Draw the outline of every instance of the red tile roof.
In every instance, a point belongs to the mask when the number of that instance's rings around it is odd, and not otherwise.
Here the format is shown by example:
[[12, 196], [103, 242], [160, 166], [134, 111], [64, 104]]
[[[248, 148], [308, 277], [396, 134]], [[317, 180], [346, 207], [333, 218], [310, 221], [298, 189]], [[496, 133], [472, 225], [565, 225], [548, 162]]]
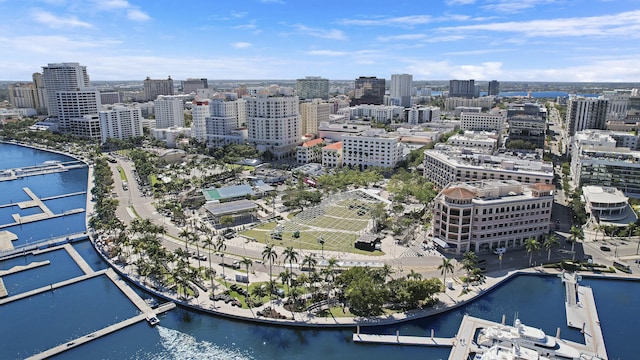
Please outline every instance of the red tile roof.
[[302, 146], [305, 147], [312, 147], [323, 143], [324, 141], [324, 139], [320, 138], [312, 140], [311, 140], [304, 143], [303, 144]]
[[325, 146], [323, 149], [332, 150], [338, 150], [342, 149], [342, 142], [337, 142]]

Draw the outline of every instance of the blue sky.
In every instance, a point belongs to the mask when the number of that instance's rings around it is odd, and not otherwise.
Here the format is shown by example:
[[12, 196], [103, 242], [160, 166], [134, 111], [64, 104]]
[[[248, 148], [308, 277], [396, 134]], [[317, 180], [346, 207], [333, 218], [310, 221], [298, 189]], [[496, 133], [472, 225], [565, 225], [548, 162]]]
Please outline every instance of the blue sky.
[[203, 0], [199, 1], [129, 0], [0, 0], [0, 80], [27, 80], [44, 65], [55, 62], [79, 62], [87, 67], [92, 80], [111, 80], [157, 78], [205, 77], [211, 79], [294, 79], [306, 76], [320, 76], [335, 80], [369, 76], [389, 78], [391, 74], [409, 73], [417, 80], [464, 79], [514, 81], [607, 81], [640, 82], [640, 0], [392, 0]]

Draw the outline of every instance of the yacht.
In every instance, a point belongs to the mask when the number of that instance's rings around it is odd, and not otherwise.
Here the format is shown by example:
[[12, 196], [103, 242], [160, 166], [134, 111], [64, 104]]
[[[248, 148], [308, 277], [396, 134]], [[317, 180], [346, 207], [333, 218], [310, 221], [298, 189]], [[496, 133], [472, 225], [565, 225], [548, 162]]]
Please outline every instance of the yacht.
[[548, 336], [541, 330], [522, 324], [520, 320], [516, 319], [513, 326], [499, 324], [481, 330], [477, 338], [477, 344], [484, 346], [492, 346], [498, 344], [504, 346], [516, 346], [533, 350], [539, 354], [546, 356], [551, 359], [581, 359], [581, 352], [577, 349], [565, 343], [554, 337]]
[[493, 345], [481, 354], [476, 354], [473, 360], [550, 360], [550, 359], [539, 354], [534, 350], [516, 345], [510, 347], [499, 345]]

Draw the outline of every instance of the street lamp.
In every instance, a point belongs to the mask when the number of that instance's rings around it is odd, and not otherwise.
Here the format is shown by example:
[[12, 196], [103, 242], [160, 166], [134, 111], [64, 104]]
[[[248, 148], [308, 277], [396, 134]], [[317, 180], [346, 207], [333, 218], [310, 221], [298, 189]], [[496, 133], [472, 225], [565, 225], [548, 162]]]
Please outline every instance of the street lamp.
[[324, 260], [324, 247], [325, 241], [321, 235], [318, 241], [321, 245], [321, 256]]

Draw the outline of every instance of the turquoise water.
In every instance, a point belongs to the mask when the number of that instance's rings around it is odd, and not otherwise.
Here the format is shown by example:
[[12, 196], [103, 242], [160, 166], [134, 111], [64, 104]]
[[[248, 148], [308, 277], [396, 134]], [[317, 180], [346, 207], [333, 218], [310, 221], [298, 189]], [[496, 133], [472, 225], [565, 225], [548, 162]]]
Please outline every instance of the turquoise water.
[[[179, 308], [160, 316], [160, 327], [151, 327], [143, 322], [57, 355], [59, 359], [370, 359], [447, 359], [450, 349], [355, 344], [350, 341], [355, 329], [335, 330], [304, 330], [265, 326], [214, 317]], [[0, 359], [20, 358], [60, 344], [135, 315], [137, 310], [105, 276], [100, 277], [0, 306]], [[578, 331], [566, 328], [563, 288], [556, 277], [519, 276], [472, 303], [444, 314], [403, 324], [365, 329], [361, 331], [393, 334], [398, 328], [401, 334], [428, 335], [434, 328], [436, 336], [454, 336], [465, 313], [498, 322], [504, 313], [511, 323], [516, 312], [526, 325], [540, 327], [552, 335], [560, 326], [562, 338], [583, 342]], [[640, 324], [640, 313], [636, 309], [634, 300], [640, 298], [640, 283], [636, 282], [585, 279], [582, 283], [593, 288], [610, 359], [635, 359], [637, 352], [630, 340], [635, 338], [635, 324]], [[83, 274], [64, 250], [51, 253], [0, 261], [0, 270], [48, 258], [52, 264], [7, 277], [10, 293], [22, 292]], [[14, 192], [11, 197], [25, 196], [22, 187], [27, 186], [41, 197], [86, 190], [86, 168], [65, 173], [27, 178], [24, 186], [15, 181], [0, 183], [0, 203], [7, 203], [9, 189]], [[84, 230], [84, 214], [80, 214], [79, 220], [60, 218], [22, 226], [19, 237], [46, 238], [54, 232], [62, 234]], [[36, 164], [52, 159], [66, 160], [60, 156], [0, 143], [0, 167], [17, 167]], [[107, 267], [87, 241], [72, 245], [95, 271]], [[60, 208], [84, 207], [84, 197], [79, 195], [51, 205]], [[15, 160], [22, 157], [23, 164]]]

